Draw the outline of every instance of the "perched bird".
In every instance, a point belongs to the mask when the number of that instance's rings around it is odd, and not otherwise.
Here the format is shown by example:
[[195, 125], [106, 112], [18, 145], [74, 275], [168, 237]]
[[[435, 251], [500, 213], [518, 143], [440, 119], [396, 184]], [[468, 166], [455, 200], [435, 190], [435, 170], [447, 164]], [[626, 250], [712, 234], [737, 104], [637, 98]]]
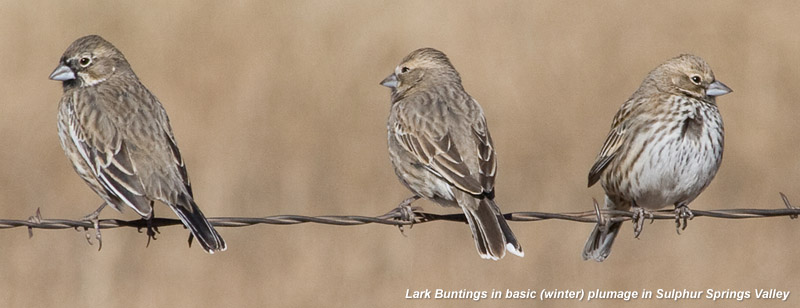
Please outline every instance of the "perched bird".
[[[676, 224], [679, 229], [683, 218], [683, 229], [692, 215], [688, 206], [709, 184], [716, 174], [722, 160], [724, 132], [722, 119], [715, 98], [733, 91], [716, 79], [709, 65], [700, 57], [684, 54], [665, 62], [650, 72], [638, 89], [620, 108], [613, 120], [610, 132], [588, 175], [588, 185], [591, 186], [599, 180], [605, 191], [605, 210], [634, 210], [634, 232], [636, 237], [640, 234], [645, 215], [650, 215], [648, 211], [662, 208], [671, 204], [675, 206]], [[621, 222], [596, 225], [583, 250], [583, 258], [601, 262], [607, 258], [614, 240], [621, 226]]]
[[391, 109], [388, 121], [388, 149], [395, 172], [402, 183], [418, 196], [426, 198], [444, 206], [460, 207], [465, 214], [473, 235], [478, 252], [482, 258], [497, 260], [505, 256], [505, 250], [522, 257], [523, 251], [495, 202], [494, 185], [497, 168], [496, 154], [481, 107], [464, 89], [459, 75], [445, 54], [432, 48], [422, 48], [410, 53], [381, 84], [391, 89]]
[[[103, 205], [85, 218], [94, 222], [99, 241], [100, 235], [97, 226], [97, 215], [107, 204], [121, 212], [127, 206], [149, 221], [153, 214], [153, 202], [157, 200], [166, 204], [173, 210], [207, 252], [224, 251], [227, 245], [204, 216], [195, 202], [186, 169], [175, 139], [166, 113], [158, 99], [140, 82], [122, 53], [110, 43], [97, 35], [89, 35], [76, 40], [67, 48], [49, 79], [63, 82], [63, 95], [60, 101], [58, 117], [58, 131], [62, 147], [77, 173], [104, 201]], [[152, 237], [152, 230], [147, 233]]]

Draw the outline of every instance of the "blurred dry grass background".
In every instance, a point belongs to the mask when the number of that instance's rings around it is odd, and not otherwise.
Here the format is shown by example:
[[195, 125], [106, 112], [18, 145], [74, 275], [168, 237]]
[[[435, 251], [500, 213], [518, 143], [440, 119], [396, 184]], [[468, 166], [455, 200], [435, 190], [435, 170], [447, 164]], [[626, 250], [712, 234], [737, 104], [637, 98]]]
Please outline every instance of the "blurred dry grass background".
[[[671, 1], [667, 2], [616, 1], [488, 1], [483, 3], [412, 1], [331, 1], [75, 1], [0, 1], [0, 57], [3, 69], [0, 110], [0, 218], [25, 219], [40, 206], [46, 218], [80, 218], [101, 202], [72, 171], [59, 146], [54, 119], [62, 85], [46, 79], [64, 50], [77, 37], [96, 32], [123, 50], [139, 77], [164, 102], [188, 166], [198, 202], [208, 216], [240, 216], [352, 214], [377, 215], [388, 211], [410, 194], [393, 175], [385, 148], [389, 90], [378, 84], [410, 50], [430, 45], [446, 52], [462, 75], [466, 89], [483, 105], [499, 152], [498, 201], [504, 211], [581, 211], [591, 209], [591, 197], [602, 198], [601, 187], [586, 188], [586, 175], [619, 105], [635, 90], [648, 71], [666, 59], [688, 51], [706, 58], [719, 78], [736, 92], [718, 99], [727, 129], [725, 158], [716, 180], [691, 206], [698, 209], [782, 207], [779, 190], [800, 204], [798, 144], [800, 81], [800, 5], [796, 2]], [[776, 218], [741, 221], [698, 219], [679, 237], [668, 220], [646, 226], [641, 239], [635, 240], [627, 223], [609, 260], [602, 264], [581, 261], [580, 252], [592, 225], [557, 221], [511, 224], [526, 251], [525, 258], [510, 257], [495, 263], [478, 258], [466, 225], [441, 222], [415, 226], [405, 237], [389, 226], [338, 227], [315, 225], [221, 228], [230, 250], [213, 256], [186, 245], [187, 230], [165, 227], [157, 241], [145, 248], [146, 236], [129, 229], [105, 230], [103, 251], [85, 244], [82, 232], [37, 230], [29, 240], [25, 229], [0, 230], [0, 307], [34, 307], [103, 305], [111, 307], [326, 306], [353, 307], [432, 306], [453, 307], [473, 304], [472, 300], [403, 300], [406, 289], [492, 290], [558, 288], [620, 290], [778, 288], [800, 293], [799, 222]], [[707, 300], [574, 303], [482, 300], [480, 306], [530, 305], [599, 307], [625, 304], [658, 307], [712, 305]], [[101, 217], [133, 219], [135, 214], [106, 210]], [[174, 216], [166, 207], [157, 206], [157, 215]], [[429, 202], [419, 202], [426, 210], [442, 211]], [[774, 304], [752, 299], [745, 306]], [[796, 305], [799, 294], [792, 294], [787, 305]], [[739, 304], [731, 299], [716, 305]]]

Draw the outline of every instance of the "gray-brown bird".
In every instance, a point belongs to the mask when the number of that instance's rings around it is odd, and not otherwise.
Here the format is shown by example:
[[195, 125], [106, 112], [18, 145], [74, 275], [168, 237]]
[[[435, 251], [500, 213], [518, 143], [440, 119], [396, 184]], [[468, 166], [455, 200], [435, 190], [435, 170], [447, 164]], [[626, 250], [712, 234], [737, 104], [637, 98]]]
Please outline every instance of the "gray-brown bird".
[[410, 53], [381, 84], [391, 89], [391, 109], [388, 121], [388, 145], [390, 156], [395, 172], [402, 183], [418, 196], [426, 198], [444, 206], [460, 207], [464, 212], [472, 232], [478, 252], [482, 258], [497, 260], [504, 256], [506, 250], [521, 257], [525, 254], [495, 202], [494, 185], [497, 168], [496, 154], [481, 106], [463, 88], [459, 74], [444, 53], [431, 48], [422, 48]]
[[59, 103], [58, 130], [62, 147], [77, 173], [104, 201], [103, 205], [86, 218], [95, 222], [100, 211], [108, 204], [120, 212], [128, 206], [149, 221], [153, 217], [153, 201], [161, 201], [173, 210], [207, 252], [224, 251], [227, 245], [204, 216], [195, 202], [184, 162], [181, 156], [166, 113], [158, 99], [140, 82], [122, 53], [110, 43], [97, 35], [89, 35], [76, 40], [67, 48], [49, 79], [63, 82], [63, 95]]
[[[665, 62], [650, 72], [638, 89], [620, 108], [613, 120], [610, 132], [588, 175], [589, 187], [600, 180], [605, 192], [605, 208], [611, 210], [634, 210], [634, 232], [637, 238], [641, 230], [644, 218], [649, 212], [670, 205], [675, 205], [676, 224], [681, 228], [681, 218], [685, 229], [687, 220], [692, 216], [688, 206], [712, 181], [722, 161], [724, 132], [722, 119], [715, 98], [733, 91], [716, 79], [709, 65], [700, 57], [684, 54]], [[596, 225], [583, 250], [583, 258], [601, 262], [607, 258], [614, 240], [620, 230], [621, 222]]]

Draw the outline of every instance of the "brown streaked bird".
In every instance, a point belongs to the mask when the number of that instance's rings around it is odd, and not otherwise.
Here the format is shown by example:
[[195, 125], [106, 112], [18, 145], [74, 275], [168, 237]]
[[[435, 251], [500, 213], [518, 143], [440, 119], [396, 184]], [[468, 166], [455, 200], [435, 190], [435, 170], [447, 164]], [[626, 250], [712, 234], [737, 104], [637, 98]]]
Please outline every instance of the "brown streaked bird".
[[207, 252], [212, 253], [226, 250], [226, 244], [204, 216], [195, 202], [184, 162], [181, 156], [166, 113], [158, 99], [140, 82], [122, 53], [110, 43], [97, 35], [89, 35], [76, 40], [65, 51], [49, 79], [63, 82], [63, 95], [59, 103], [58, 130], [62, 147], [77, 173], [105, 202], [96, 211], [85, 218], [94, 222], [99, 242], [100, 236], [96, 217], [107, 204], [121, 212], [125, 207], [129, 207], [149, 221], [152, 217], [154, 200], [162, 202], [171, 208]]
[[[718, 170], [722, 159], [724, 138], [723, 123], [715, 98], [733, 91], [716, 79], [709, 65], [700, 57], [684, 54], [665, 62], [650, 72], [638, 89], [621, 107], [612, 121], [611, 130], [589, 173], [588, 180], [589, 187], [599, 180], [605, 192], [605, 210], [634, 210], [634, 231], [636, 238], [641, 231], [644, 218], [649, 212], [670, 205], [675, 205], [676, 224], [680, 231], [682, 219], [684, 230], [687, 222], [692, 216], [688, 206], [711, 182]], [[586, 243], [582, 255], [585, 260], [592, 259], [601, 263], [607, 258], [614, 240], [619, 231], [621, 221], [596, 226]]]
[[497, 168], [496, 154], [483, 112], [479, 104], [464, 90], [458, 73], [444, 53], [431, 48], [424, 48], [414, 51], [403, 59], [394, 72], [380, 83], [391, 89], [391, 109], [388, 121], [388, 145], [390, 157], [396, 173], [402, 183], [419, 197], [424, 197], [444, 206], [460, 207], [464, 212], [472, 232], [479, 255], [483, 258], [497, 260], [504, 256], [506, 250], [521, 257], [524, 255], [522, 249], [494, 200], [494, 185]]

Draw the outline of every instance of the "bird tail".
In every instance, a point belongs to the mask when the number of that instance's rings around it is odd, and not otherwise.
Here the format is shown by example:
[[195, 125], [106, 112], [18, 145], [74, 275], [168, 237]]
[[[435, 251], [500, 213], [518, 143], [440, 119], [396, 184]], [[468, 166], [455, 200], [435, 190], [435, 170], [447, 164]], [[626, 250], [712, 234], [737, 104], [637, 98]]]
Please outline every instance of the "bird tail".
[[208, 221], [192, 198], [186, 198], [188, 206], [182, 205], [169, 205], [178, 216], [185, 226], [189, 229], [191, 233], [197, 240], [206, 252], [212, 254], [217, 251], [223, 251], [227, 249], [227, 246], [223, 239]]
[[606, 226], [596, 225], [593, 230], [585, 245], [582, 256], [585, 261], [591, 259], [600, 262], [604, 261], [610, 254], [612, 245], [619, 232], [622, 222], [613, 222]]
[[523, 257], [524, 253], [521, 247], [495, 202], [489, 198], [480, 199], [470, 198], [475, 201], [471, 204], [466, 204], [462, 206], [464, 212], [472, 232], [479, 255], [485, 259], [499, 260], [504, 257], [506, 250], [518, 256]]
[[[586, 260], [592, 259], [598, 262], [604, 261], [609, 255], [611, 251], [611, 247], [615, 239], [619, 232], [622, 222], [614, 222], [604, 226], [599, 224], [595, 225], [593, 230], [585, 245], [582, 255], [583, 259]], [[627, 208], [626, 204], [619, 205], [615, 204], [606, 194], [605, 199], [605, 209], [614, 209]]]

